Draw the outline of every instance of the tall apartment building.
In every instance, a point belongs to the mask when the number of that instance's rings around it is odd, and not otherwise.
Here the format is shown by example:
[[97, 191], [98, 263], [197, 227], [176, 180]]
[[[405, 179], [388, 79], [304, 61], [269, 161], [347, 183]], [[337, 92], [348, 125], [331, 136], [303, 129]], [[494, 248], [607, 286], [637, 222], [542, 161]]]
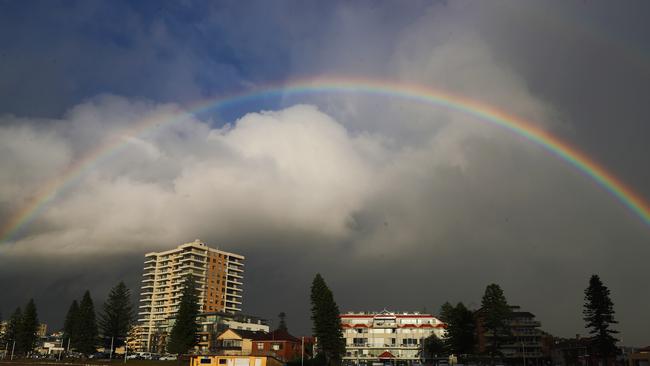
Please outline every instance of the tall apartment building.
[[241, 311], [243, 287], [243, 266], [244, 256], [211, 248], [199, 240], [195, 240], [168, 251], [147, 253], [145, 257], [138, 318], [139, 325], [142, 327], [141, 342], [143, 348], [150, 351], [159, 351], [163, 348], [177, 312], [182, 294], [183, 282], [187, 276], [193, 276], [197, 286], [199, 302], [201, 312], [211, 312], [220, 311], [228, 313], [235, 313]]
[[433, 334], [441, 338], [445, 331], [445, 324], [438, 319], [431, 315], [418, 313], [396, 313], [385, 310], [381, 312], [353, 312], [344, 314], [340, 316], [344, 336], [346, 344], [346, 352], [343, 358], [345, 364], [362, 364], [371, 365], [375, 363], [398, 362], [409, 365], [419, 362], [422, 350], [423, 340]]

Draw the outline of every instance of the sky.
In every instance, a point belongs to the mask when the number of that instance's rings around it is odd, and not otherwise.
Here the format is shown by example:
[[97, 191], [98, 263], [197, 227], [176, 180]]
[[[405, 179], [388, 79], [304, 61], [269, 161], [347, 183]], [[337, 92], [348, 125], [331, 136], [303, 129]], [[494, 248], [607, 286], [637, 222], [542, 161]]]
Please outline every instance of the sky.
[[[584, 173], [533, 142], [461, 111], [386, 95], [326, 92], [268, 94], [220, 105], [207, 101], [314, 78], [385, 80], [446, 91], [518, 117], [569, 143], [630, 187], [646, 202], [650, 202], [650, 22], [650, 3], [643, 1], [495, 1], [362, 1], [358, 2], [284, 1], [218, 2], [196, 1], [0, 1], [0, 227], [0, 310], [5, 317], [34, 297], [42, 320], [58, 329], [69, 304], [89, 288], [98, 307], [111, 287], [123, 279], [138, 298], [144, 253], [171, 248], [198, 238], [211, 246], [247, 256], [243, 311], [277, 321], [277, 313], [286, 312], [289, 329], [298, 336], [310, 333], [309, 286], [315, 274], [322, 273], [342, 311], [389, 310], [437, 312], [443, 302], [460, 302], [477, 309], [486, 285], [499, 283], [509, 302], [535, 314], [546, 332], [563, 337], [587, 334], [581, 314], [590, 275], [598, 274], [611, 292], [621, 339], [625, 345], [648, 346], [650, 325], [647, 259], [650, 255], [650, 226]], [[212, 106], [197, 112], [196, 105]]]

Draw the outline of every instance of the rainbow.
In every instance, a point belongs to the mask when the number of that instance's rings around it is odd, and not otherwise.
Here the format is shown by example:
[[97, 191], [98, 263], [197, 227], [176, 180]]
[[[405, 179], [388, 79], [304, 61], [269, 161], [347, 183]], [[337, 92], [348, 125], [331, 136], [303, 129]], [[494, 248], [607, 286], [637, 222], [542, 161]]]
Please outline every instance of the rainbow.
[[182, 122], [198, 113], [225, 106], [266, 97], [285, 96], [296, 96], [313, 93], [360, 93], [368, 95], [397, 98], [445, 108], [473, 116], [492, 125], [502, 128], [540, 146], [552, 154], [566, 162], [589, 177], [642, 220], [646, 225], [650, 226], [650, 205], [641, 197], [610, 172], [575, 147], [530, 122], [486, 104], [444, 91], [421, 85], [373, 79], [325, 77], [321, 78], [295, 81], [279, 86], [269, 86], [242, 93], [219, 97], [198, 102], [179, 110], [170, 117], [167, 113], [165, 117], [153, 115], [137, 122], [118, 136], [111, 137], [65, 169], [60, 175], [43, 186], [0, 230], [0, 242], [10, 241], [68, 186], [85, 174], [102, 161], [109, 158], [133, 137], [162, 125]]

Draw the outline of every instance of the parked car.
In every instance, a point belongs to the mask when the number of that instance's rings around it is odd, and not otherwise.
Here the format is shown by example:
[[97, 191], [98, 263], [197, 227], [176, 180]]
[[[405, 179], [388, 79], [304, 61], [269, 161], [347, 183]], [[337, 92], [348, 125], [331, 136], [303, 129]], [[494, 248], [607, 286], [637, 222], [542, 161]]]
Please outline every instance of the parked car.
[[168, 361], [177, 360], [177, 355], [171, 354], [165, 354], [167, 355], [162, 355], [159, 359], [159, 360], [164, 361]]
[[91, 359], [108, 359], [110, 356], [110, 354], [101, 352], [97, 352], [97, 353], [92, 354], [88, 357]]

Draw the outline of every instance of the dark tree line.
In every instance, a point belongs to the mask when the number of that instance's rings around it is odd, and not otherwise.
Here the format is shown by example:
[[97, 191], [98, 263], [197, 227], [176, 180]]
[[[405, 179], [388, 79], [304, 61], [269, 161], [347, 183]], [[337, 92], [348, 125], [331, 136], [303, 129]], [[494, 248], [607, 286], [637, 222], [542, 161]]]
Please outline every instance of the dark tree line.
[[[426, 357], [438, 357], [453, 354], [461, 358], [465, 356], [480, 355], [488, 357], [493, 365], [497, 359], [502, 358], [501, 349], [502, 345], [512, 342], [513, 337], [510, 324], [512, 312], [502, 289], [496, 284], [491, 284], [486, 287], [479, 310], [473, 311], [465, 307], [463, 303], [459, 303], [455, 306], [447, 302], [441, 306], [439, 318], [447, 325], [445, 336], [441, 339], [433, 335], [426, 339], [423, 347]], [[615, 336], [618, 332], [611, 327], [618, 322], [614, 318], [613, 303], [610, 298], [610, 292], [597, 275], [593, 275], [585, 292], [585, 300], [583, 314], [586, 325], [592, 337], [590, 344], [590, 353], [602, 358], [604, 366], [613, 356], [618, 355], [617, 340]], [[477, 348], [477, 337], [480, 332], [484, 337], [484, 346], [482, 351]]]
[[89, 291], [86, 291], [80, 301], [73, 300], [66, 315], [64, 325], [64, 347], [68, 350], [73, 350], [88, 355], [96, 352], [98, 346], [103, 345], [109, 348], [112, 342], [114, 347], [125, 343], [128, 331], [134, 320], [135, 316], [130, 296], [130, 292], [124, 283], [120, 282], [112, 288], [105, 303], [103, 304], [102, 311], [97, 318], [94, 304]]
[[13, 350], [14, 355], [23, 356], [29, 355], [35, 348], [38, 337], [39, 323], [36, 306], [33, 299], [30, 299], [23, 309], [19, 307], [13, 312], [8, 321], [2, 341], [10, 354]]

